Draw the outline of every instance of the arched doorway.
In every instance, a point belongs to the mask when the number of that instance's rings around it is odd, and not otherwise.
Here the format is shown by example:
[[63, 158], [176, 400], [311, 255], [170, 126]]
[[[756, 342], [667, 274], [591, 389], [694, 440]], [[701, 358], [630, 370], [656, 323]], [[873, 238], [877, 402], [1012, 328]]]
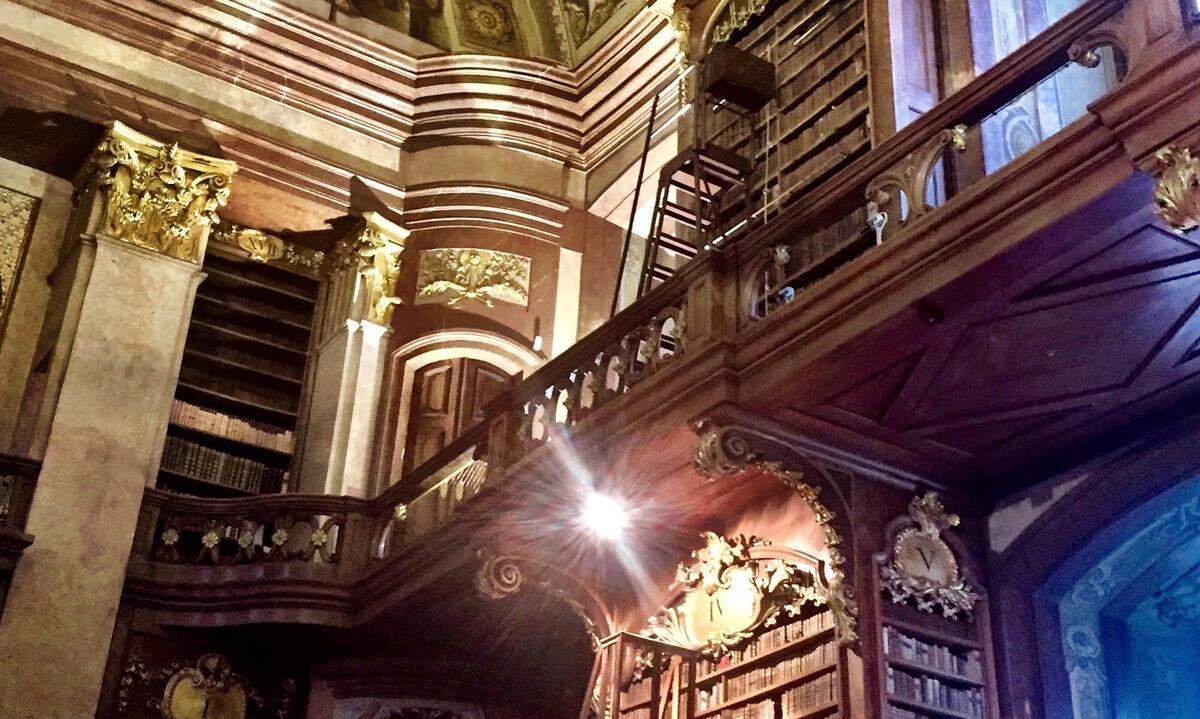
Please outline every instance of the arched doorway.
[[1068, 557], [1043, 583], [1034, 596], [1046, 719], [1129, 719], [1200, 716], [1200, 655], [1194, 650], [1200, 640], [1200, 477], [1182, 483], [1129, 510]]
[[483, 420], [485, 406], [500, 394], [511, 376], [504, 370], [486, 361], [464, 357], [456, 357], [439, 360], [423, 366], [414, 372], [405, 447], [403, 472], [407, 473], [432, 457], [461, 434]]

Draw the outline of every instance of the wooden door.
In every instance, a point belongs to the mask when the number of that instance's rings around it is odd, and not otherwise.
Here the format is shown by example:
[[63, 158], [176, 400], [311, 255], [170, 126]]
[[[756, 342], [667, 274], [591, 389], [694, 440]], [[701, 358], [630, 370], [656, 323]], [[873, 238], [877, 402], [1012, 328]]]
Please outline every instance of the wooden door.
[[459, 358], [436, 362], [421, 368], [414, 375], [404, 458], [404, 472], [408, 472], [434, 456], [462, 433], [484, 419], [486, 405], [499, 394], [510, 377], [497, 367], [481, 361]]

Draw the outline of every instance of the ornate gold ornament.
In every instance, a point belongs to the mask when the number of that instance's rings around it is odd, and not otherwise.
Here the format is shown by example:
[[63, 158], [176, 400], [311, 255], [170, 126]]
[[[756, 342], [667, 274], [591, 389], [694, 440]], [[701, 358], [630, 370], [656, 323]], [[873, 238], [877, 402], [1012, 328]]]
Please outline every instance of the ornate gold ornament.
[[515, 558], [507, 556], [491, 556], [485, 558], [476, 573], [476, 587], [484, 596], [494, 599], [501, 599], [514, 595], [520, 591], [524, 583], [524, 577], [521, 567]]
[[1184, 232], [1200, 226], [1200, 157], [1194, 156], [1188, 148], [1165, 147], [1156, 152], [1156, 159], [1161, 169], [1161, 173], [1155, 192], [1155, 200], [1159, 216], [1177, 232]]
[[679, 565], [674, 588], [679, 592], [677, 601], [651, 618], [645, 633], [650, 637], [717, 656], [725, 653], [752, 636], [757, 627], [773, 625], [781, 615], [797, 616], [805, 604], [826, 605], [826, 592], [819, 577], [819, 563], [815, 558], [806, 566], [763, 553], [770, 543], [758, 537], [722, 537], [712, 532], [703, 532], [705, 545], [692, 553], [692, 563]]
[[396, 292], [401, 268], [401, 257], [410, 232], [375, 212], [364, 213], [362, 225], [335, 248], [329, 268], [330, 272], [357, 266], [362, 279], [364, 317], [367, 321], [384, 326], [389, 325], [395, 306], [402, 303]]
[[477, 301], [491, 308], [496, 300], [527, 307], [531, 265], [531, 258], [492, 250], [462, 248], [421, 251], [419, 265], [417, 303], [443, 303], [453, 306], [465, 301]]
[[799, 493], [812, 510], [816, 521], [823, 531], [828, 559], [829, 580], [825, 598], [836, 622], [839, 640], [843, 645], [857, 641], [857, 620], [858, 606], [844, 570], [846, 559], [841, 550], [841, 538], [833, 524], [834, 514], [820, 501], [818, 490], [803, 481], [803, 472], [784, 469], [779, 462], [767, 461], [757, 456], [743, 438], [705, 418], [694, 425], [698, 438], [693, 462], [696, 470], [700, 475], [710, 480], [754, 469], [770, 474]]
[[909, 505], [908, 515], [913, 525], [899, 532], [894, 539], [889, 559], [880, 569], [884, 589], [895, 603], [902, 603], [912, 600], [920, 610], [932, 613], [938, 607], [947, 618], [956, 618], [961, 614], [970, 614], [979, 596], [965, 581], [953, 551], [941, 536], [943, 530], [959, 525], [960, 519], [956, 514], [947, 513], [936, 493], [928, 491], [924, 496], [915, 497]]
[[614, 14], [619, 4], [618, 0], [563, 0], [563, 8], [567, 17], [568, 27], [577, 46], [585, 42], [601, 28]]
[[178, 671], [169, 678], [164, 692], [161, 708], [164, 719], [245, 719], [247, 708], [247, 691], [240, 679], [234, 674], [227, 659], [219, 654], [204, 654], [193, 668], [185, 668]]
[[215, 228], [211, 237], [212, 241], [244, 251], [252, 261], [266, 264], [275, 263], [284, 263], [303, 268], [311, 272], [315, 272], [321, 269], [324, 263], [325, 254], [321, 251], [298, 247], [278, 236], [255, 229], [243, 227], [235, 224], [222, 224]]
[[712, 38], [714, 43], [727, 42], [733, 34], [747, 25], [751, 19], [764, 11], [768, 5], [768, 0], [731, 0], [727, 8], [724, 18], [718, 26], [714, 29]]
[[508, 6], [496, 0], [465, 0], [465, 14], [471, 31], [478, 39], [491, 43], [498, 43], [503, 44], [511, 42], [515, 36], [515, 28], [512, 21], [511, 10]]
[[3, 330], [7, 313], [10, 306], [31, 233], [33, 221], [38, 204], [37, 198], [0, 186], [0, 331]]
[[119, 122], [113, 122], [101, 143], [85, 165], [79, 189], [98, 193], [100, 216], [95, 232], [179, 259], [198, 263], [203, 255], [210, 228], [218, 221], [216, 213], [228, 200], [232, 176], [238, 170], [235, 163], [182, 150], [175, 144], [167, 145], [135, 131]]

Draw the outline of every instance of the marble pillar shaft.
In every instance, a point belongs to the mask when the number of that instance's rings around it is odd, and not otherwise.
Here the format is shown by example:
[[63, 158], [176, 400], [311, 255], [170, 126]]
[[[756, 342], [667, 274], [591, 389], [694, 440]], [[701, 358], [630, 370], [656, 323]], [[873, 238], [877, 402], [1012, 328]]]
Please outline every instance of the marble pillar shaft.
[[130, 550], [144, 489], [156, 476], [195, 292], [203, 274], [198, 266], [97, 235], [95, 253], [27, 527], [35, 539], [18, 567], [0, 626], [0, 716], [10, 719], [92, 716], [96, 710]]

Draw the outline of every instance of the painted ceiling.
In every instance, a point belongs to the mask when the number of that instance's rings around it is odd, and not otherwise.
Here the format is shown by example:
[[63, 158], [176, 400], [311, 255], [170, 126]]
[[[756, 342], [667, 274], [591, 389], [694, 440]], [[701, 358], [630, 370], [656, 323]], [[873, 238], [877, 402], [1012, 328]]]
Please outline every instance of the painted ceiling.
[[355, 10], [368, 18], [448, 52], [496, 54], [547, 60], [572, 66], [576, 65], [607, 39], [644, 5], [644, 0], [352, 0]]

